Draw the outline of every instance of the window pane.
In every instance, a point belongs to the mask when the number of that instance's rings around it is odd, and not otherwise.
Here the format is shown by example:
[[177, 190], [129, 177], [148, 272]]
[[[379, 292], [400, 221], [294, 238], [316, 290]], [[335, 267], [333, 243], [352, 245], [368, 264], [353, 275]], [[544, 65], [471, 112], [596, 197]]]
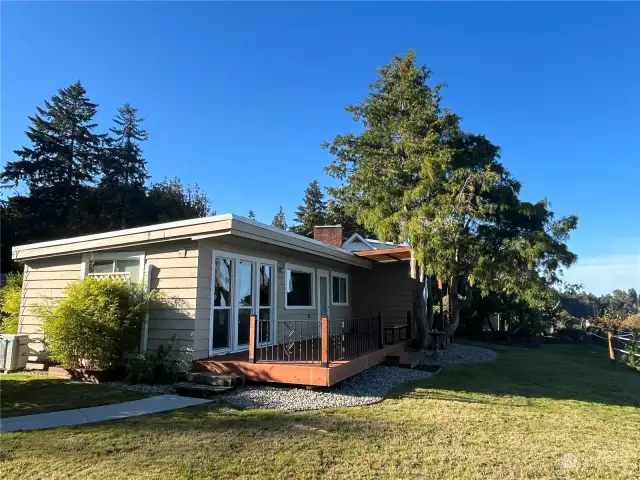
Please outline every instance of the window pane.
[[212, 345], [213, 349], [224, 348], [229, 348], [229, 336], [230, 314], [230, 309], [221, 309], [219, 310], [214, 310], [213, 340]]
[[336, 276], [332, 277], [332, 297], [333, 303], [340, 303], [340, 289], [339, 282], [340, 278]]
[[216, 258], [215, 263], [215, 276], [214, 299], [214, 306], [231, 306], [231, 292], [230, 294], [232, 261], [231, 259]]
[[347, 279], [343, 278], [340, 278], [340, 303], [347, 303]]
[[130, 280], [134, 282], [138, 282], [140, 278], [139, 276], [140, 272], [140, 260], [116, 260], [116, 272], [130, 272]]
[[238, 320], [237, 341], [238, 345], [245, 345], [249, 343], [250, 331], [250, 323], [251, 309], [247, 308], [239, 308], [238, 311]]
[[312, 306], [312, 276], [310, 273], [287, 270], [287, 306]]
[[94, 261], [93, 264], [90, 269], [90, 273], [112, 273], [113, 271], [113, 261]]
[[260, 306], [271, 306], [271, 287], [272, 267], [268, 265], [261, 265], [259, 275], [259, 301]]
[[238, 271], [237, 273], [239, 282], [238, 289], [238, 300], [240, 306], [252, 306], [253, 272], [253, 263], [239, 262], [238, 267]]

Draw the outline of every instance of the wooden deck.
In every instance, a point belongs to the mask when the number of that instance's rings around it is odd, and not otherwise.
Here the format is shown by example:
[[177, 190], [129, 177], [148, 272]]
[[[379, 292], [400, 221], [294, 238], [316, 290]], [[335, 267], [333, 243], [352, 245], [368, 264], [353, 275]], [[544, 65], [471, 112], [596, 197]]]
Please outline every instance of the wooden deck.
[[376, 365], [383, 363], [388, 356], [402, 356], [406, 351], [408, 341], [403, 341], [392, 345], [387, 345], [356, 357], [338, 361], [329, 362], [327, 367], [323, 367], [320, 362], [309, 363], [301, 362], [267, 361], [257, 361], [253, 363], [249, 361], [249, 351], [238, 352], [195, 361], [193, 366], [200, 371], [209, 371], [221, 373], [233, 373], [245, 375], [249, 381], [279, 383], [312, 386], [331, 386]]

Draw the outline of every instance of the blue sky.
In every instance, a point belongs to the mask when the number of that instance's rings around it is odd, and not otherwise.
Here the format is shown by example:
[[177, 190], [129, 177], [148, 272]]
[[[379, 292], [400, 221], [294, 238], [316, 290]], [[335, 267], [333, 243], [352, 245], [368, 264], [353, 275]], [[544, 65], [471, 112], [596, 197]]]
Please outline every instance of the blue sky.
[[567, 279], [597, 292], [640, 285], [640, 45], [640, 3], [528, 3], [394, 3], [162, 3], [156, 2], [62, 3], [1, 2], [2, 163], [14, 158], [12, 151], [24, 144], [28, 116], [58, 89], [80, 79], [99, 108], [98, 121], [105, 131], [116, 109], [126, 101], [139, 108], [151, 137], [144, 148], [152, 179], [177, 176], [187, 183], [197, 183], [209, 194], [216, 212], [246, 214], [250, 208], [267, 224], [282, 204], [290, 221], [308, 182], [316, 177], [324, 186], [331, 182], [322, 172], [331, 159], [319, 144], [355, 127], [343, 105], [361, 100], [378, 67], [411, 47], [435, 73], [435, 81], [447, 83], [444, 102], [463, 117], [464, 128], [484, 134], [502, 147], [503, 162], [523, 184], [524, 199], [549, 198], [558, 216], [578, 212], [581, 224], [569, 243], [581, 261], [567, 273]]

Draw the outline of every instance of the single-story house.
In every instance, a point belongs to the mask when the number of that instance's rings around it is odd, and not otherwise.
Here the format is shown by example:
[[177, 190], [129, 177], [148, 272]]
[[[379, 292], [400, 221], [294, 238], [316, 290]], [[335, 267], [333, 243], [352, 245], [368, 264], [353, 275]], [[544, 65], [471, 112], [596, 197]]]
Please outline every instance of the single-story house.
[[[342, 226], [316, 226], [314, 240], [233, 214], [220, 215], [13, 247], [13, 258], [25, 265], [19, 333], [30, 335], [30, 361], [40, 361], [47, 355], [43, 349], [41, 323], [30, 308], [44, 298], [61, 298], [66, 284], [89, 275], [120, 275], [164, 292], [167, 296], [178, 300], [177, 305], [152, 309], [141, 333], [141, 352], [152, 352], [175, 337], [174, 348], [183, 360], [194, 361], [196, 368], [219, 371], [260, 370], [252, 378], [293, 383], [328, 385], [401, 352], [412, 329], [403, 330], [413, 303], [414, 280], [409, 277], [408, 247], [386, 244], [355, 234], [344, 243]], [[282, 374], [274, 370], [275, 364], [300, 367]], [[329, 370], [339, 371], [331, 377]]]

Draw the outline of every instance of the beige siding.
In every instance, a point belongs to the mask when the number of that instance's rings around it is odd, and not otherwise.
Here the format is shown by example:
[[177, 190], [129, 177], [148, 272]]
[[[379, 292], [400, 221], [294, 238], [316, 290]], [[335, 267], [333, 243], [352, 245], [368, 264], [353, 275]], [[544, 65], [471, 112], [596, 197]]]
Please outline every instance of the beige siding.
[[[208, 308], [204, 311], [198, 310], [198, 298], [203, 297], [209, 298], [208, 290], [198, 287], [198, 252], [197, 243], [190, 241], [180, 241], [114, 250], [114, 252], [144, 252], [147, 264], [152, 264], [150, 283], [151, 288], [160, 290], [167, 296], [168, 303], [152, 309], [149, 316], [148, 350], [153, 353], [161, 344], [166, 346], [175, 333], [174, 349], [180, 359], [191, 360], [194, 349], [194, 340], [196, 336], [195, 323], [205, 318], [208, 326]], [[34, 314], [30, 307], [42, 302], [46, 297], [55, 300], [63, 297], [65, 288], [70, 282], [80, 279], [82, 258], [80, 254], [29, 261], [25, 266], [25, 278], [23, 290], [22, 310], [20, 318], [20, 332], [29, 334], [32, 341], [30, 345], [32, 356], [41, 356], [42, 346], [41, 322]]]
[[[221, 238], [202, 240], [200, 244], [198, 286], [207, 291], [207, 298], [198, 298], [198, 310], [210, 309], [210, 302], [212, 270], [212, 254], [213, 250], [260, 258], [277, 262], [277, 270], [276, 283], [277, 287], [276, 304], [278, 321], [289, 320], [305, 320], [318, 321], [317, 296], [317, 285], [314, 302], [314, 308], [308, 309], [285, 309], [285, 264], [292, 264], [311, 268], [344, 273], [349, 273], [358, 267], [350, 267], [341, 263], [283, 248], [236, 237]], [[202, 320], [196, 322], [197, 328], [206, 338], [196, 336], [196, 344], [203, 345], [203, 350], [196, 349], [195, 355], [208, 355], [209, 327], [209, 318], [206, 323]], [[332, 307], [330, 317], [335, 318], [349, 318], [351, 314], [351, 306]], [[349, 296], [352, 291], [352, 280], [349, 274]], [[279, 337], [283, 334], [280, 330]]]
[[407, 311], [412, 309], [415, 280], [411, 279], [408, 262], [393, 262], [391, 263], [375, 263], [372, 270], [356, 270], [353, 283], [354, 287], [352, 296], [353, 300], [353, 312], [356, 317], [371, 315], [378, 312], [382, 313], [385, 324], [404, 324], [407, 320]]

